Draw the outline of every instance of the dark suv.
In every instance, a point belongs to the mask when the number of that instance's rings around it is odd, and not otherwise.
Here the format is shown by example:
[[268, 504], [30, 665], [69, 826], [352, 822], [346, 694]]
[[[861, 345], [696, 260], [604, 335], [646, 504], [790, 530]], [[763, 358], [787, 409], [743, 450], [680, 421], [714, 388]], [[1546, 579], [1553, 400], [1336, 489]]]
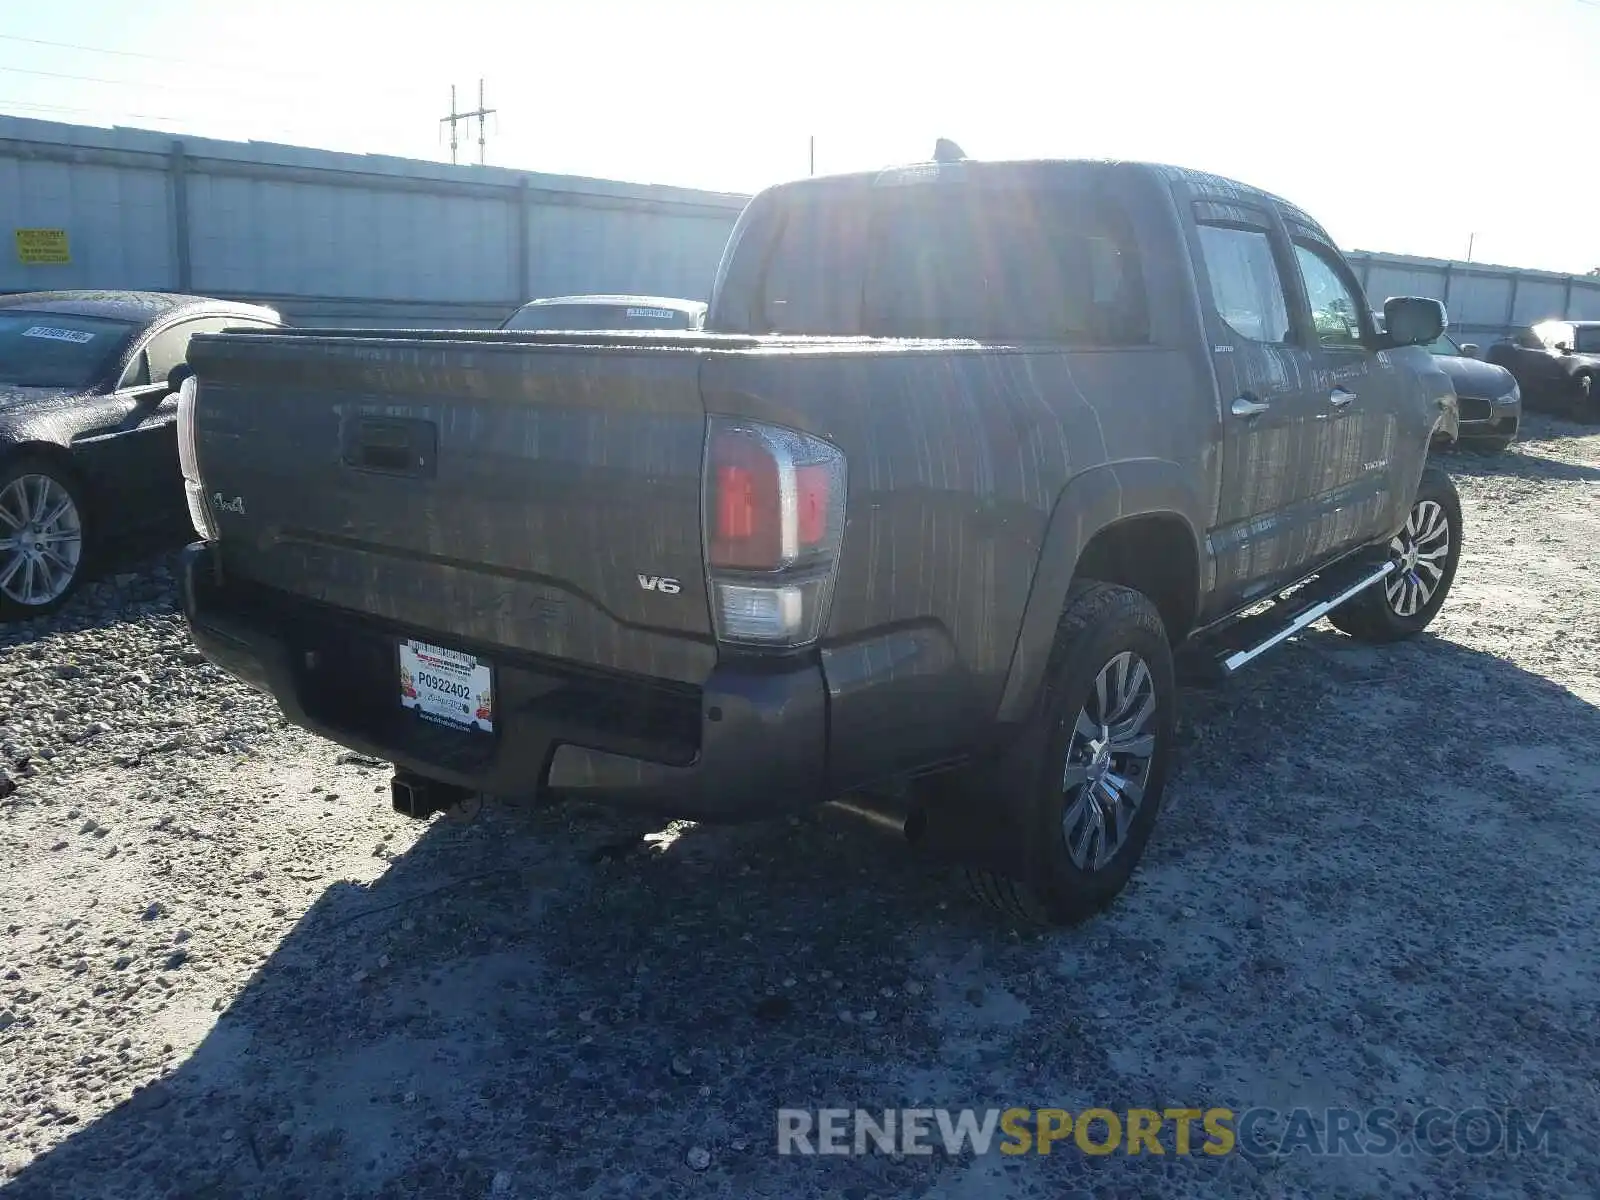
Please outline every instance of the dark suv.
[[1549, 320], [1515, 330], [1511, 337], [1490, 346], [1485, 359], [1508, 370], [1517, 379], [1525, 404], [1550, 408], [1583, 421], [1595, 421], [1600, 414], [1600, 321]]

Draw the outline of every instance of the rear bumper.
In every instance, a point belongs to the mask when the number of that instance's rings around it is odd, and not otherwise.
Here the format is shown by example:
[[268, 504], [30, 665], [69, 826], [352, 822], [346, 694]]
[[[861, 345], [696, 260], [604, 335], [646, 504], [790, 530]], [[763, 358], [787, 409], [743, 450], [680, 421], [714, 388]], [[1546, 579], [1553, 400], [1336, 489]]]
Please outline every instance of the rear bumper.
[[496, 732], [492, 735], [439, 728], [400, 707], [396, 638], [426, 633], [392, 628], [374, 619], [224, 580], [212, 543], [195, 543], [183, 555], [183, 602], [193, 639], [209, 660], [242, 681], [273, 696], [290, 722], [356, 751], [382, 758], [429, 778], [493, 795], [525, 796], [547, 789], [691, 819], [737, 821], [793, 811], [828, 798], [827, 693], [822, 669], [813, 658], [719, 664], [700, 688], [618, 676], [483, 648], [495, 674]]

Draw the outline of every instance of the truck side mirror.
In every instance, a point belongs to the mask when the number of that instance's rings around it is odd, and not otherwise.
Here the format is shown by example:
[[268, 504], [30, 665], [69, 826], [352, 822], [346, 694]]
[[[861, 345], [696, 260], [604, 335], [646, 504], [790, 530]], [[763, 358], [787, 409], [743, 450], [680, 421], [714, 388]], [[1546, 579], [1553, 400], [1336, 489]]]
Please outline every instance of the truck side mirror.
[[1473, 343], [1463, 343], [1460, 347], [1463, 355], [1467, 357], [1476, 359], [1482, 357], [1480, 345]]
[[1555, 343], [1555, 348], [1560, 354], [1567, 355], [1573, 353], [1573, 346], [1565, 341]]
[[1430, 344], [1442, 335], [1448, 322], [1445, 305], [1436, 300], [1420, 297], [1389, 297], [1384, 305], [1385, 344], [1395, 347]]

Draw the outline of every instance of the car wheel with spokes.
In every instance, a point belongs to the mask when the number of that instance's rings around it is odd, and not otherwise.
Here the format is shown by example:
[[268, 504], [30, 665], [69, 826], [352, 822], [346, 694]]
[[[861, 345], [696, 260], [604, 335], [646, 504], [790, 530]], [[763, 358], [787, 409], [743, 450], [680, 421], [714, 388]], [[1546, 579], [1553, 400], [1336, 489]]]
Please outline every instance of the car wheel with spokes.
[[1143, 801], [1156, 741], [1153, 726], [1156, 707], [1154, 678], [1147, 663], [1132, 651], [1121, 651], [1099, 671], [1090, 694], [1073, 725], [1062, 780], [1063, 803], [1062, 833], [1071, 861], [1080, 870], [1089, 872], [1103, 869], [1130, 838]]
[[84, 508], [78, 484], [62, 467], [28, 458], [0, 468], [0, 616], [12, 620], [51, 612], [67, 600], [82, 579], [87, 549]]
[[1427, 628], [1442, 607], [1455, 575], [1462, 544], [1462, 521], [1459, 497], [1450, 476], [1437, 466], [1428, 465], [1404, 525], [1388, 543], [1388, 554], [1396, 569], [1378, 585], [1368, 589], [1328, 615], [1332, 624], [1349, 635], [1370, 642], [1391, 642], [1414, 636]]
[[995, 767], [994, 778], [1006, 794], [988, 810], [1007, 824], [1004, 836], [1012, 842], [1011, 869], [968, 868], [967, 879], [973, 893], [1008, 916], [1034, 925], [1074, 924], [1104, 909], [1125, 887], [1145, 849], [1159, 811], [1175, 724], [1176, 690], [1171, 648], [1159, 612], [1146, 596], [1128, 587], [1087, 580], [1074, 584], [1058, 626], [1056, 644], [1041, 700], [1027, 726]]

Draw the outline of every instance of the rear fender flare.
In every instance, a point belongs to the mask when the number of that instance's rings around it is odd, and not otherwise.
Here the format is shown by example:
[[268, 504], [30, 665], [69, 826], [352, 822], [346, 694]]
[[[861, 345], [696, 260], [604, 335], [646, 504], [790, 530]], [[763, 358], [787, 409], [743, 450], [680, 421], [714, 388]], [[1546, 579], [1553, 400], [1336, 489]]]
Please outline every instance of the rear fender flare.
[[1054, 644], [1057, 626], [1083, 550], [1097, 533], [1118, 521], [1140, 516], [1173, 515], [1182, 518], [1194, 540], [1201, 592], [1205, 589], [1206, 569], [1199, 557], [1201, 542], [1194, 532], [1206, 524], [1203, 505], [1190, 484], [1196, 468], [1161, 459], [1134, 459], [1093, 468], [1072, 478], [1057, 497], [1044, 537], [995, 720], [1001, 724], [1019, 722], [1029, 715]]

